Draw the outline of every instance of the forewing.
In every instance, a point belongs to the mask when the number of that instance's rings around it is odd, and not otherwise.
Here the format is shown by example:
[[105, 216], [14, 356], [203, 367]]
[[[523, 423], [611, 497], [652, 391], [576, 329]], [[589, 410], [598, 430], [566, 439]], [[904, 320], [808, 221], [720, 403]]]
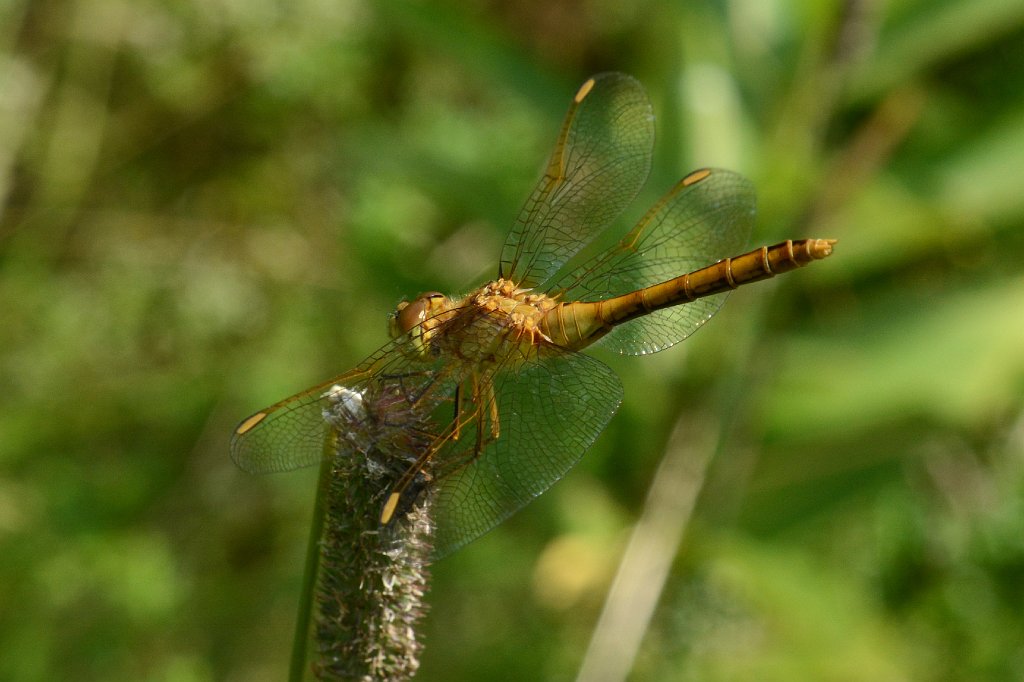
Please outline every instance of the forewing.
[[[600, 301], [672, 279], [742, 252], [751, 232], [756, 212], [756, 198], [753, 186], [746, 178], [726, 170], [704, 169], [692, 173], [682, 180], [654, 206], [616, 247], [585, 264], [554, 285], [552, 293], [562, 292], [563, 300]], [[618, 326], [598, 342], [622, 354], [644, 354], [664, 349], [684, 339], [710, 318], [723, 305], [727, 292], [654, 312]]]
[[326, 448], [330, 431], [324, 413], [340, 400], [346, 401], [352, 414], [350, 433], [338, 434], [353, 443], [379, 439], [379, 433], [359, 434], [360, 415], [370, 410], [376, 419], [378, 415], [398, 414], [393, 406], [396, 402], [404, 404], [406, 412], [414, 408], [421, 414], [404, 417], [410, 420], [428, 415], [439, 403], [449, 398], [456, 381], [450, 377], [458, 368], [419, 351], [408, 334], [385, 345], [354, 369], [331, 380], [270, 406], [243, 421], [237, 428], [231, 442], [231, 456], [238, 466], [251, 473], [281, 472], [316, 464], [329, 452]]
[[445, 452], [442, 461], [464, 461], [464, 465], [444, 475], [439, 482], [434, 500], [433, 517], [436, 523], [435, 558], [446, 555], [489, 530], [547, 489], [574, 465], [602, 431], [620, 404], [622, 397], [622, 386], [613, 371], [596, 359], [551, 347], [541, 347], [538, 359], [517, 370], [495, 375], [495, 395], [500, 417], [500, 437], [486, 446], [478, 456], [472, 457], [469, 434], [450, 447], [456, 452]]
[[544, 175], [528, 199], [508, 237], [502, 252], [500, 274], [525, 288], [533, 287], [547, 281], [572, 256], [617, 218], [640, 190], [649, 173], [654, 139], [653, 111], [643, 88], [635, 79], [619, 72], [597, 75], [582, 86], [571, 104]]

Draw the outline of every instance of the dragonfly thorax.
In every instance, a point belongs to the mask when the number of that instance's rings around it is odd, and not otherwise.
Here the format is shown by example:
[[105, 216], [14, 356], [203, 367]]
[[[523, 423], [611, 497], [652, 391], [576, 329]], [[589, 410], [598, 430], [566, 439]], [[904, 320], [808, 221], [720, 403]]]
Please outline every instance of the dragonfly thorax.
[[540, 327], [546, 314], [558, 305], [555, 299], [546, 295], [533, 293], [531, 289], [522, 289], [509, 280], [500, 278], [489, 283], [467, 297], [462, 305], [487, 319], [498, 331], [496, 341], [517, 346], [532, 346], [540, 340], [551, 341]]
[[423, 294], [412, 301], [400, 304], [390, 320], [391, 334], [395, 338], [408, 333], [417, 353], [431, 353], [459, 359], [464, 362], [484, 364], [501, 363], [513, 354], [525, 358], [531, 355], [531, 348], [542, 341], [551, 341], [542, 326], [545, 316], [559, 304], [555, 299], [517, 286], [509, 280], [499, 278], [458, 299], [453, 299], [434, 292]]
[[532, 289], [522, 289], [510, 280], [500, 278], [487, 284], [469, 296], [467, 302], [484, 311], [508, 315], [513, 324], [530, 326], [538, 323], [546, 313], [558, 304], [554, 299], [546, 295], [532, 293]]

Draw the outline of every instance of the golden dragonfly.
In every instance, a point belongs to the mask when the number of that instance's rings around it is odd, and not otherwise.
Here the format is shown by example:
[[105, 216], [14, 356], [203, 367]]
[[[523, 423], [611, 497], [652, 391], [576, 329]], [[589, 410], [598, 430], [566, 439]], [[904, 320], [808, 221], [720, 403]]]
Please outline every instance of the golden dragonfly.
[[605, 231], [635, 197], [649, 175], [654, 142], [654, 115], [642, 86], [630, 76], [610, 72], [587, 79], [574, 96], [543, 175], [526, 202], [502, 248], [497, 278], [462, 297], [429, 292], [399, 304], [389, 318], [392, 340], [352, 370], [266, 408], [240, 422], [230, 445], [234, 461], [244, 470], [263, 473], [288, 470], [321, 462], [326, 438], [335, 438], [337, 455], [372, 459], [382, 499], [378, 522], [383, 528], [397, 523], [416, 508], [430, 507], [435, 559], [485, 533], [559, 480], [582, 456], [617, 411], [623, 392], [619, 379], [608, 366], [580, 351], [595, 343], [622, 354], [639, 355], [667, 349], [696, 331], [720, 308], [729, 290], [829, 257], [835, 240], [813, 239], [791, 240], [740, 254], [755, 218], [755, 192], [750, 182], [734, 172], [708, 168], [692, 172], [672, 187], [612, 249], [586, 259], [580, 250]]

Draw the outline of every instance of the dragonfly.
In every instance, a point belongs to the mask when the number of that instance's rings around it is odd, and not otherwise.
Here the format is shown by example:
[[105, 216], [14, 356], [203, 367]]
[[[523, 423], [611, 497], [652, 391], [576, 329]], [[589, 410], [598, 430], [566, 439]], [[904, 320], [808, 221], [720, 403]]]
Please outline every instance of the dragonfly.
[[[754, 225], [756, 202], [753, 184], [737, 173], [709, 167], [689, 173], [670, 189], [613, 248], [589, 257], [581, 251], [609, 228], [641, 190], [650, 171], [654, 144], [654, 113], [642, 85], [628, 74], [604, 73], [586, 80], [573, 97], [542, 176], [526, 201], [501, 250], [497, 278], [460, 297], [431, 291], [400, 303], [389, 318], [390, 341], [353, 369], [244, 418], [232, 434], [231, 455], [240, 468], [253, 473], [280, 472], [319, 463], [325, 455], [367, 458], [380, 499], [379, 528], [388, 528], [428, 505], [433, 525], [433, 558], [444, 556], [493, 528], [562, 478], [596, 440], [623, 400], [622, 383], [607, 365], [582, 351], [593, 345], [631, 356], [661, 351], [687, 338], [715, 315], [732, 289], [790, 271], [831, 255], [834, 239], [793, 239], [741, 253]], [[337, 445], [324, 455], [327, 438]]]

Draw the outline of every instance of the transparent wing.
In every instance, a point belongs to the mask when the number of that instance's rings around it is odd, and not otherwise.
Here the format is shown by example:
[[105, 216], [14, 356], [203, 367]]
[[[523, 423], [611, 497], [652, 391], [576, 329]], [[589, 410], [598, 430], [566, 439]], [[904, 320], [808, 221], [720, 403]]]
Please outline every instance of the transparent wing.
[[[596, 301], [624, 294], [680, 276], [741, 252], [749, 239], [756, 211], [756, 196], [752, 184], [742, 176], [726, 170], [704, 169], [691, 173], [666, 194], [614, 248], [581, 266], [556, 283], [550, 293], [560, 293], [566, 301]], [[654, 312], [621, 325], [597, 342], [623, 354], [643, 354], [661, 350], [681, 341], [707, 321], [723, 304], [727, 293], [713, 296]]]
[[439, 480], [434, 498], [433, 517], [436, 523], [435, 558], [446, 555], [489, 530], [547, 489], [574, 465], [602, 431], [620, 404], [622, 397], [621, 384], [612, 370], [593, 358], [552, 347], [542, 347], [538, 358], [521, 369], [497, 374], [494, 378], [494, 396], [499, 412], [500, 436], [474, 457], [466, 436], [443, 454], [442, 461], [461, 463]]
[[501, 256], [500, 275], [526, 288], [536, 286], [548, 280], [564, 263], [611, 223], [635, 197], [649, 174], [654, 140], [653, 112], [642, 86], [631, 77], [617, 72], [597, 75], [582, 86], [571, 104], [544, 175], [528, 199], [506, 241]]
[[460, 366], [419, 352], [407, 335], [387, 344], [352, 370], [264, 409], [241, 422], [232, 438], [230, 451], [233, 459], [240, 468], [251, 473], [282, 472], [315, 464], [330, 453], [327, 440], [331, 434], [325, 415], [338, 401], [347, 401], [356, 419], [352, 420], [352, 433], [339, 434], [355, 443], [380, 439], [380, 426], [357, 418], [361, 415], [371, 415], [394, 421], [394, 428], [415, 424], [427, 418], [438, 405], [450, 399], [459, 378]]

